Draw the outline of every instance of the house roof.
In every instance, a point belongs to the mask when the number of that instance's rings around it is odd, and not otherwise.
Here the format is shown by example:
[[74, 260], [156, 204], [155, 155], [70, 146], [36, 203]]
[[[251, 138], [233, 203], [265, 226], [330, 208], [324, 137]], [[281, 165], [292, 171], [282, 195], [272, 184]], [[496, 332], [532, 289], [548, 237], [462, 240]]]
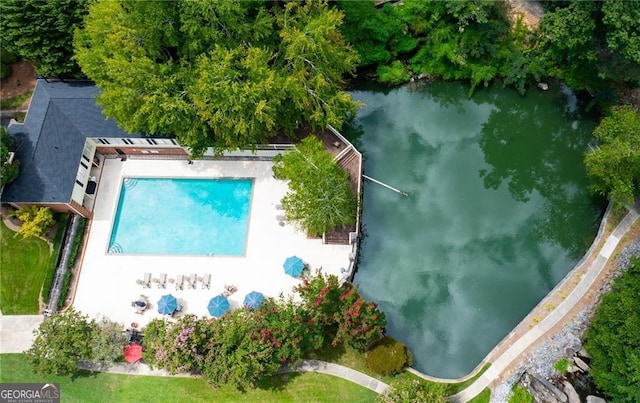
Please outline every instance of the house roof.
[[15, 138], [16, 157], [20, 162], [20, 175], [16, 180], [5, 187], [1, 197], [1, 202], [40, 203], [69, 203], [72, 192], [86, 137], [129, 137], [130, 135], [118, 127], [114, 120], [106, 118], [95, 102], [95, 96], [101, 92], [92, 82], [83, 81], [67, 82], [38, 80], [24, 124], [10, 125], [9, 132]]

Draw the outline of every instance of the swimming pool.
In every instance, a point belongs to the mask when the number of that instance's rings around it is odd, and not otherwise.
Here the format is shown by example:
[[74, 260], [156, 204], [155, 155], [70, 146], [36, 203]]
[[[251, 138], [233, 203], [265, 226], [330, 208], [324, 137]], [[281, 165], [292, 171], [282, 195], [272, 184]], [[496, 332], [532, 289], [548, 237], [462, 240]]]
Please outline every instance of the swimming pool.
[[119, 198], [108, 247], [108, 253], [171, 255], [237, 255], [242, 257], [245, 253], [253, 184], [253, 179], [231, 179], [137, 178], [125, 177], [122, 182]]

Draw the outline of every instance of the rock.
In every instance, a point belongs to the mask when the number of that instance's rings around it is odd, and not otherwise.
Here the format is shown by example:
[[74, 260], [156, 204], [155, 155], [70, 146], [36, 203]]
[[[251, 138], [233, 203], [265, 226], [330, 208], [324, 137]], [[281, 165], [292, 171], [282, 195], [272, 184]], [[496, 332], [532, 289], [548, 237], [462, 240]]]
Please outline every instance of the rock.
[[535, 401], [550, 403], [568, 403], [568, 398], [562, 391], [546, 380], [538, 378], [531, 374], [526, 373], [523, 376], [523, 383], [528, 383], [529, 387], [528, 390], [534, 397]]
[[580, 397], [571, 383], [565, 380], [563, 382], [563, 390], [567, 397], [569, 403], [581, 403]]
[[580, 357], [591, 358], [587, 351], [583, 348], [581, 348], [577, 353]]
[[590, 395], [586, 397], [586, 403], [607, 403], [605, 399], [596, 396]]
[[568, 364], [567, 369], [567, 373], [574, 373], [580, 370], [579, 369], [577, 366], [570, 364]]
[[587, 363], [580, 358], [576, 356], [573, 359], [575, 363], [579, 368], [585, 372], [589, 372], [590, 370], [590, 368]]
[[423, 79], [428, 78], [428, 75], [424, 73], [422, 73], [418, 75], [418, 80], [422, 80]]
[[541, 82], [537, 84], [537, 86], [538, 88], [544, 91], [547, 91], [549, 88], [548, 84], [546, 83]]

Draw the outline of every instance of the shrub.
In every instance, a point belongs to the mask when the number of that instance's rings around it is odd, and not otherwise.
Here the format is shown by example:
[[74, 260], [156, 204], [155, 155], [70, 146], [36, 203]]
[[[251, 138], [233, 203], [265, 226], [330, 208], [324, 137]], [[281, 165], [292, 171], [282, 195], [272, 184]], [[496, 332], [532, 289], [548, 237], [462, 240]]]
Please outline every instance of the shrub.
[[143, 352], [143, 360], [152, 368], [161, 366], [159, 364], [165, 354], [164, 342], [169, 325], [168, 322], [162, 319], [154, 319], [145, 326], [142, 330], [144, 335], [143, 342], [144, 347]]
[[373, 302], [367, 302], [359, 293], [355, 287], [351, 286], [339, 297], [342, 303], [342, 307], [337, 319], [338, 323], [338, 330], [333, 345], [336, 345], [343, 341], [356, 350], [363, 351], [367, 349], [371, 344], [379, 340], [384, 334], [384, 328], [386, 324], [385, 314], [377, 309], [377, 304]]
[[377, 73], [379, 81], [384, 84], [391, 85], [398, 85], [408, 81], [410, 79], [410, 75], [408, 71], [401, 61], [395, 61], [388, 66], [382, 65], [377, 68]]
[[566, 357], [564, 358], [563, 358], [553, 364], [554, 368], [555, 369], [559, 372], [564, 373], [566, 373], [568, 368], [569, 361]]
[[60, 308], [64, 307], [67, 297], [71, 282], [72, 277], [72, 273], [69, 269], [65, 274], [62, 285], [59, 298], [58, 301], [58, 308]]
[[402, 343], [398, 342], [390, 336], [386, 336], [378, 342], [375, 345], [371, 350], [366, 353], [366, 363], [369, 368], [379, 374], [387, 376], [394, 375], [402, 372], [405, 367], [412, 365], [412, 355], [406, 346]]
[[514, 385], [513, 392], [509, 398], [508, 403], [534, 403], [534, 397], [524, 388], [518, 385]]
[[39, 208], [35, 206], [29, 207], [22, 207], [13, 214], [16, 217], [23, 223], [18, 233], [24, 237], [22, 238], [33, 237], [42, 237], [55, 222], [51, 210], [48, 208]]
[[77, 258], [78, 253], [81, 242], [82, 244], [84, 234], [86, 227], [86, 218], [81, 218], [77, 233], [73, 243], [71, 254], [67, 266], [69, 268], [73, 268], [74, 265]]

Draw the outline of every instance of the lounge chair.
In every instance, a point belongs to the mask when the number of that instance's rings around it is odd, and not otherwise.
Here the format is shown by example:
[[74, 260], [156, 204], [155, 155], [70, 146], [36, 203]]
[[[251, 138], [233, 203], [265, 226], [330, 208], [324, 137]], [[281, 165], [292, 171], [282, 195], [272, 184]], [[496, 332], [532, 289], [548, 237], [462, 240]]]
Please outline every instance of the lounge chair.
[[207, 273], [205, 275], [204, 273], [202, 284], [202, 289], [210, 289], [211, 274]]
[[144, 274], [143, 285], [142, 283], [143, 288], [150, 288], [151, 286], [151, 280], [152, 276], [151, 273], [146, 273]]
[[166, 288], [167, 275], [166, 273], [162, 273], [159, 278], [158, 287], [163, 289]]
[[189, 288], [194, 289], [196, 288], [196, 283], [197, 275], [194, 273], [192, 273], [189, 278], [188, 283]]
[[177, 275], [176, 281], [175, 284], [175, 289], [177, 290], [181, 290], [183, 289], [184, 277], [183, 275]]

